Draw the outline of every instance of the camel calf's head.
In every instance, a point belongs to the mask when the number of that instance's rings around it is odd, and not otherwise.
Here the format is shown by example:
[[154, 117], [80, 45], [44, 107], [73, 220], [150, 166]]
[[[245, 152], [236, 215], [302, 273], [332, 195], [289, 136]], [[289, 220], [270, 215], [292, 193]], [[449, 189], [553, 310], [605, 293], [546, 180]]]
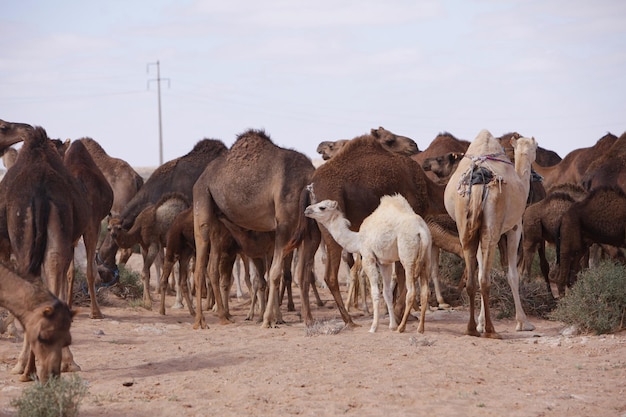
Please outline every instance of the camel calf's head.
[[71, 344], [71, 339], [70, 328], [73, 317], [77, 312], [74, 310], [70, 310], [67, 304], [57, 299], [41, 305], [36, 308], [26, 317], [25, 329], [25, 336], [30, 344], [31, 350], [31, 356], [38, 359], [38, 368], [37, 375], [40, 381], [45, 383], [51, 376], [59, 376], [61, 371], [62, 349]]

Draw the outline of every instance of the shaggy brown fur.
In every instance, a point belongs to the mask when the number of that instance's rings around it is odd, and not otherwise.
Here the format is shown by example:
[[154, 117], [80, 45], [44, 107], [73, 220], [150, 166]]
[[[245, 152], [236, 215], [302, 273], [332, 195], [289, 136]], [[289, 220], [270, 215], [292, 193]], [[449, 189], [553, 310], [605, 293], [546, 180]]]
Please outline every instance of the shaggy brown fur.
[[[276, 146], [263, 131], [249, 130], [239, 136], [229, 151], [224, 153], [210, 163], [193, 187], [195, 241], [196, 245], [196, 267], [194, 275], [197, 285], [204, 279], [208, 263], [210, 281], [215, 295], [218, 316], [225, 323], [230, 317], [218, 292], [219, 287], [229, 281], [230, 277], [219, 275], [218, 266], [227, 257], [231, 270], [235, 257], [229, 254], [223, 239], [230, 234], [219, 219], [222, 215], [240, 228], [260, 232], [275, 232], [274, 252], [270, 269], [270, 290], [263, 322], [263, 327], [271, 327], [282, 320], [278, 306], [278, 292], [283, 262], [288, 253], [285, 248], [299, 215], [298, 199], [300, 192], [308, 183], [314, 171], [311, 161], [301, 153]], [[194, 328], [207, 326], [201, 310], [197, 308]], [[299, 253], [302, 259], [312, 262], [314, 252], [310, 254]], [[309, 301], [302, 298], [303, 308]], [[200, 306], [199, 291], [196, 306]]]
[[[443, 188], [429, 181], [420, 166], [413, 159], [389, 152], [370, 134], [351, 139], [336, 156], [317, 169], [311, 180], [311, 191], [303, 190], [300, 205], [300, 218], [297, 232], [293, 237], [291, 245], [295, 247], [301, 243], [316, 249], [318, 244], [316, 234], [317, 224], [304, 216], [304, 209], [312, 203], [328, 199], [338, 201], [339, 208], [351, 223], [351, 229], [356, 231], [364, 219], [376, 209], [382, 196], [399, 193], [405, 196], [417, 214], [424, 215], [428, 213], [445, 213], [443, 206]], [[352, 320], [345, 307], [339, 291], [338, 272], [342, 249], [334, 240], [326, 230], [321, 229], [327, 249], [327, 264], [325, 280], [337, 304], [340, 314], [346, 324], [353, 325]], [[302, 312], [308, 325], [313, 322], [309, 311]], [[308, 281], [304, 280], [302, 285], [304, 293], [308, 293]]]
[[605, 244], [623, 248], [626, 247], [626, 193], [619, 187], [605, 187], [597, 188], [591, 191], [586, 198], [571, 205], [562, 218], [559, 231], [557, 235], [557, 283], [559, 290], [559, 294], [564, 295], [565, 287], [572, 285], [580, 266], [580, 260], [592, 243]]
[[[227, 150], [225, 146], [221, 141], [212, 139], [203, 139], [197, 143], [191, 151], [185, 155], [169, 161], [157, 168], [124, 209], [117, 220], [123, 229], [129, 230], [138, 214], [149, 205], [157, 203], [162, 196], [170, 192], [179, 192], [186, 196], [190, 202], [192, 198], [192, 189], [195, 182], [209, 162], [219, 155]], [[104, 266], [98, 269], [103, 281], [107, 282], [111, 280], [111, 271], [116, 271], [116, 262], [115, 258], [118, 248], [113, 239], [107, 234], [99, 250], [99, 256]]]
[[603, 186], [619, 186], [622, 190], [626, 190], [626, 131], [616, 140], [609, 150], [599, 157], [594, 160], [589, 166], [582, 179], [582, 183], [586, 190], [591, 190]]
[[591, 147], [575, 149], [566, 155], [560, 163], [549, 167], [542, 167], [537, 164], [533, 164], [533, 168], [544, 178], [544, 187], [548, 188], [561, 183], [580, 183], [584, 174], [591, 163], [597, 158], [604, 154], [613, 144], [618, 138], [608, 132], [606, 135], [599, 139], [595, 145]]

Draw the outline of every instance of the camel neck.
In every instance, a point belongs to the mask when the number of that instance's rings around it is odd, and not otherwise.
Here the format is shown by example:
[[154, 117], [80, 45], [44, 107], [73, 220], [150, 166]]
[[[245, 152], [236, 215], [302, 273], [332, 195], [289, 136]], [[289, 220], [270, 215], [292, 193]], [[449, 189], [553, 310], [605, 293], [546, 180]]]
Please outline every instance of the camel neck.
[[328, 231], [339, 245], [343, 247], [347, 252], [356, 253], [360, 251], [360, 243], [359, 234], [349, 229], [349, 224], [347, 220], [340, 215], [333, 217], [324, 225]]
[[33, 304], [36, 300], [44, 291], [43, 287], [37, 288], [37, 284], [29, 282], [2, 265], [0, 265], [0, 305], [7, 309], [22, 323], [27, 313], [33, 309]]

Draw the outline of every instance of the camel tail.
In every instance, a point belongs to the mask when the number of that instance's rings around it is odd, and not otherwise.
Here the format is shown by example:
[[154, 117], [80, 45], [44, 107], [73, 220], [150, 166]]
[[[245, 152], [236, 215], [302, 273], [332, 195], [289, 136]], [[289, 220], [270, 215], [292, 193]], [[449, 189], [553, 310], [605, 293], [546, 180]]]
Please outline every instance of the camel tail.
[[473, 190], [469, 197], [469, 203], [467, 207], [466, 218], [466, 226], [464, 235], [460, 237], [462, 241], [463, 247], [466, 247], [469, 243], [474, 241], [479, 238], [479, 233], [482, 225], [483, 217], [483, 212], [482, 205], [483, 201], [482, 196], [482, 190]]
[[31, 203], [33, 214], [32, 224], [34, 233], [33, 234], [34, 238], [31, 247], [31, 257], [28, 269], [28, 273], [38, 277], [41, 273], [41, 269], [44, 258], [47, 245], [47, 228], [50, 215], [50, 202], [46, 197], [36, 196]]
[[299, 211], [298, 216], [298, 220], [295, 231], [286, 246], [285, 250], [287, 253], [292, 251], [298, 247], [302, 243], [306, 236], [310, 235], [314, 230], [318, 228], [317, 223], [314, 219], [309, 218], [304, 215], [304, 212], [307, 206], [311, 205], [311, 196], [309, 190], [305, 187], [301, 192], [298, 209]]

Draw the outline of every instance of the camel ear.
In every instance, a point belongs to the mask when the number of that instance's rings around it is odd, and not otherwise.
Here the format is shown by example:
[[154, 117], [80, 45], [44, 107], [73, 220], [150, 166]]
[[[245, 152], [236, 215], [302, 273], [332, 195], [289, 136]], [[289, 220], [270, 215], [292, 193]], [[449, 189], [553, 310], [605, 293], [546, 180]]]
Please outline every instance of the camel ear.
[[517, 143], [517, 139], [516, 137], [512, 137], [510, 140], [510, 142], [511, 146], [515, 147]]
[[371, 135], [375, 137], [379, 137], [378, 131], [377, 129], [373, 129], [372, 127], [371, 131]]
[[46, 306], [43, 311], [43, 315], [48, 318], [50, 318], [53, 314], [54, 310], [53, 307], [49, 306]]

